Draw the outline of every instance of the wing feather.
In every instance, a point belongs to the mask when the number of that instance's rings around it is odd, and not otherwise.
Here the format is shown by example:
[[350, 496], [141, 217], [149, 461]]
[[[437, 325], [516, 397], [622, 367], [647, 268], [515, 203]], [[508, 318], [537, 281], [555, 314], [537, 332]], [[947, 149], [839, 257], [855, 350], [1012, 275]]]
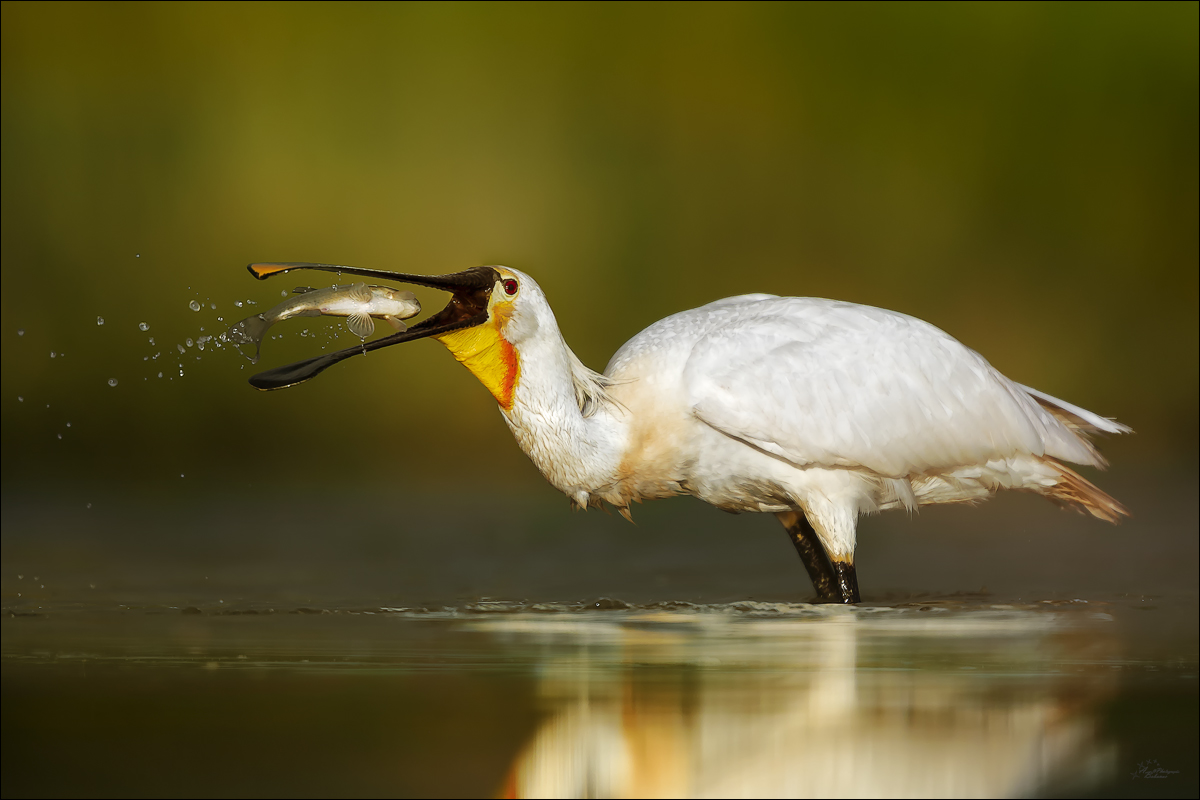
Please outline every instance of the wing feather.
[[806, 298], [754, 298], [739, 315], [721, 314], [721, 323], [697, 338], [684, 367], [684, 381], [693, 413], [713, 428], [799, 466], [811, 465], [863, 467], [893, 478], [1010, 457], [1019, 453], [1044, 455], [1047, 424], [1058, 424], [1024, 391], [995, 370], [982, 357], [932, 325], [905, 315], [866, 306]]

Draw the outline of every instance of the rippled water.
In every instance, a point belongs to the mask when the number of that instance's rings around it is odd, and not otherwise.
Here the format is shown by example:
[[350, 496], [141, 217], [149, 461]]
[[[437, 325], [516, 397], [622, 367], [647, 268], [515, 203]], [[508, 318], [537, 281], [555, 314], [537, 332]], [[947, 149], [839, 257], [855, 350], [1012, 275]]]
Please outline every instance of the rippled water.
[[[809, 605], [802, 591], [776, 589], [771, 575], [802, 577], [793, 557], [777, 567], [760, 550], [787, 556], [786, 541], [769, 528], [737, 538], [693, 523], [631, 534], [627, 525], [595, 538], [579, 520], [603, 520], [509, 504], [498, 516], [532, 522], [529, 528], [479, 530], [474, 513], [436, 529], [420, 518], [410, 530], [439, 532], [416, 541], [382, 525], [343, 530], [314, 512], [306, 525], [263, 526], [278, 497], [195, 506], [195, 497], [66, 510], [6, 494], [2, 622], [4, 796], [88, 795], [705, 796], [1194, 796], [1197, 786], [1197, 607], [1187, 562], [1172, 574], [1153, 551], [1149, 563], [1161, 578], [1157, 595], [1066, 586], [1032, 595], [1025, 587], [929, 592], [878, 591], [858, 608]], [[918, 560], [872, 567], [872, 583], [936, 582], [919, 571], [930, 542], [917, 541]], [[1058, 547], [1121, 548], [1120, 539], [1075, 539], [1069, 529], [1057, 533]], [[463, 587], [524, 588], [520, 598], [463, 594]], [[565, 584], [615, 590], [586, 600], [561, 593]], [[670, 509], [642, 524], [708, 518]], [[1176, 535], [1176, 554], [1186, 557], [1192, 539]], [[1120, 574], [1138, 576], [1131, 558]]]

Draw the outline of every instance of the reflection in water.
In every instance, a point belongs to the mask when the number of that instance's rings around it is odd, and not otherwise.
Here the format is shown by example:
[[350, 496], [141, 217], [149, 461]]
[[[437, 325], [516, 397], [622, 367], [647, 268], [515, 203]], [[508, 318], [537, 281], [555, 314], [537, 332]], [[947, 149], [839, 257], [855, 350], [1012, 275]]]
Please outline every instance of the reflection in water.
[[1090, 708], [1111, 690], [1104, 641], [1077, 634], [1064, 613], [977, 609], [969, 612], [832, 609], [780, 620], [663, 612], [562, 622], [522, 615], [484, 621], [476, 627], [545, 648], [539, 688], [552, 713], [516, 758], [502, 793], [517, 797], [780, 796], [1023, 796], [1049, 787], [1086, 786], [1106, 777], [1115, 747], [1099, 740]]

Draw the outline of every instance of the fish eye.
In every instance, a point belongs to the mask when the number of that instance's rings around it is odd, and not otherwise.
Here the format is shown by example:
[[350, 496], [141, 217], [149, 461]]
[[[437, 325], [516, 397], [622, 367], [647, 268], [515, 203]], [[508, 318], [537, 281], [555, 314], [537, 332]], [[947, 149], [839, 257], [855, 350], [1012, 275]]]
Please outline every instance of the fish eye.
[[509, 278], [504, 280], [502, 283], [505, 293], [510, 296], [515, 295], [518, 290], [518, 282], [514, 279]]

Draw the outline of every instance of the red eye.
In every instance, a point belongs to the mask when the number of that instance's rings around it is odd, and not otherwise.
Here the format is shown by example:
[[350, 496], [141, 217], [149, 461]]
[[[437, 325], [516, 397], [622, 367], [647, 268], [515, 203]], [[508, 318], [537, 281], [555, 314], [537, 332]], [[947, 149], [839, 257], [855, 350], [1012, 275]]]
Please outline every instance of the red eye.
[[505, 279], [503, 282], [504, 289], [507, 295], [511, 296], [516, 294], [518, 290], [518, 282], [514, 279]]

